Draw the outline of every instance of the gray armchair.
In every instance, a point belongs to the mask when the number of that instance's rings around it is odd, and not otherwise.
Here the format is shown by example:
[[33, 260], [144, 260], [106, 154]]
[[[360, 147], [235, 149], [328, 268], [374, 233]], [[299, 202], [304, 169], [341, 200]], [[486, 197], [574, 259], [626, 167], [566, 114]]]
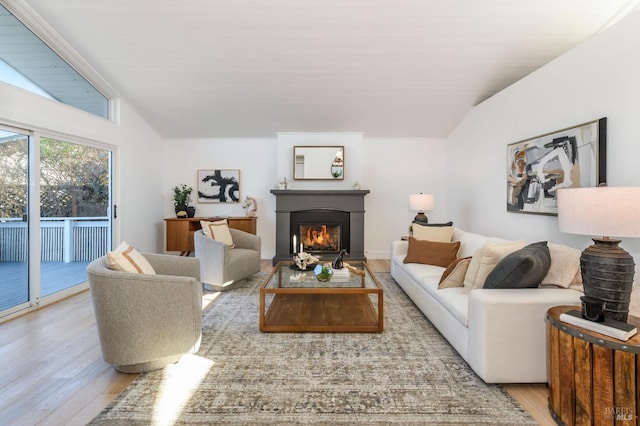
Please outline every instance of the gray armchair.
[[260, 271], [261, 251], [261, 237], [239, 230], [231, 228], [230, 231], [235, 247], [230, 248], [222, 242], [211, 239], [200, 230], [194, 232], [194, 239], [195, 257], [200, 260], [200, 275], [205, 288], [217, 291], [226, 289], [230, 286]]
[[184, 354], [196, 352], [199, 348], [201, 336], [202, 286], [199, 277], [199, 261], [195, 258], [156, 254], [143, 254], [158, 275], [139, 274], [110, 270], [103, 256], [86, 266], [100, 341], [103, 359], [120, 371], [127, 373], [138, 373], [162, 368], [167, 365], [178, 361]]

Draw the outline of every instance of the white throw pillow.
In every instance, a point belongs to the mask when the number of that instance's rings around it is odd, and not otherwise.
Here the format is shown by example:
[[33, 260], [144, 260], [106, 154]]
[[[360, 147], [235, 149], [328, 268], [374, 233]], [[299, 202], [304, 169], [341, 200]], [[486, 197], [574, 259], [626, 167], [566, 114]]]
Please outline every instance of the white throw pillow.
[[107, 253], [106, 259], [108, 268], [113, 270], [133, 273], [137, 273], [155, 275], [155, 271], [148, 261], [132, 246], [125, 241], [123, 241], [115, 250]]
[[500, 243], [494, 244], [486, 243], [479, 249], [475, 252], [473, 256], [464, 279], [464, 293], [467, 293], [476, 288], [482, 288], [488, 275], [503, 258], [519, 249], [525, 247], [525, 240], [517, 240], [504, 243]]
[[227, 220], [223, 218], [223, 220], [211, 222], [202, 220], [200, 221], [202, 228], [204, 234], [209, 237], [217, 241], [227, 244], [230, 248], [234, 248], [234, 244], [228, 225]]
[[451, 226], [427, 226], [414, 223], [412, 225], [412, 236], [418, 240], [425, 240], [439, 242], [451, 242], [452, 237], [454, 228]]
[[[577, 249], [564, 245], [556, 244], [548, 244], [551, 258], [551, 265], [547, 275], [543, 278], [541, 286], [556, 286], [565, 288], [569, 288], [572, 284], [577, 285], [575, 283], [577, 274], [580, 275], [580, 261], [581, 251]], [[581, 276], [579, 284], [581, 284]]]

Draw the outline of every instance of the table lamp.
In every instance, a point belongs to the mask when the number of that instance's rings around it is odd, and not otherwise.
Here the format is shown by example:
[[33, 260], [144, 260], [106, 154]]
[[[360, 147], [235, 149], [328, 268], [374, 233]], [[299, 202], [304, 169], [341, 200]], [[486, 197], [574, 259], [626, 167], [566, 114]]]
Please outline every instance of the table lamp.
[[420, 193], [418, 194], [411, 194], [409, 198], [409, 208], [414, 211], [418, 211], [418, 214], [415, 216], [414, 221], [420, 223], [428, 223], [428, 219], [424, 212], [429, 211], [433, 209], [434, 202], [434, 198], [432, 194], [426, 194]]
[[620, 240], [609, 237], [640, 237], [640, 187], [612, 187], [603, 186], [592, 188], [565, 188], [557, 191], [558, 218], [559, 230], [568, 233], [597, 236], [591, 239], [595, 242], [581, 253], [580, 264], [585, 295], [606, 301], [605, 317], [625, 322], [627, 318], [634, 277], [634, 259], [628, 252], [619, 246]]

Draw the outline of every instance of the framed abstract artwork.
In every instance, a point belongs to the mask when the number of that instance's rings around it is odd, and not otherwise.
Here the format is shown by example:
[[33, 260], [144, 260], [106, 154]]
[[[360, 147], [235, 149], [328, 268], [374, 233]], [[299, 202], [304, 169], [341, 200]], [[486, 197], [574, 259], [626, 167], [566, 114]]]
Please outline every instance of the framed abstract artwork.
[[594, 187], [606, 182], [606, 117], [510, 144], [507, 147], [506, 185], [507, 191], [507, 210], [511, 212], [552, 215], [557, 215], [557, 204], [556, 191], [562, 188], [577, 187]]
[[236, 169], [214, 169], [212, 170], [198, 170], [197, 175], [197, 201], [200, 203], [231, 203], [240, 201], [240, 170]]

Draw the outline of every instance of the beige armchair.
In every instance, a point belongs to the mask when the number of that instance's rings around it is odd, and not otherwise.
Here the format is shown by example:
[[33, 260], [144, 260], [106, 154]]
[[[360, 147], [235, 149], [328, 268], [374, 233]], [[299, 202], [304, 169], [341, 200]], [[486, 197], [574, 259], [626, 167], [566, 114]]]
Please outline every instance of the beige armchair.
[[239, 230], [231, 228], [230, 231], [235, 248], [230, 248], [225, 244], [205, 236], [201, 229], [194, 233], [195, 257], [200, 260], [200, 271], [201, 279], [206, 289], [217, 291], [226, 289], [230, 286], [260, 271], [261, 249], [261, 237]]
[[88, 264], [87, 270], [103, 359], [120, 371], [127, 373], [136, 373], [154, 370], [178, 361], [184, 354], [197, 352], [201, 337], [202, 285], [199, 279], [199, 261], [195, 258], [156, 254], [143, 254], [158, 275], [139, 274], [110, 270], [104, 256]]

